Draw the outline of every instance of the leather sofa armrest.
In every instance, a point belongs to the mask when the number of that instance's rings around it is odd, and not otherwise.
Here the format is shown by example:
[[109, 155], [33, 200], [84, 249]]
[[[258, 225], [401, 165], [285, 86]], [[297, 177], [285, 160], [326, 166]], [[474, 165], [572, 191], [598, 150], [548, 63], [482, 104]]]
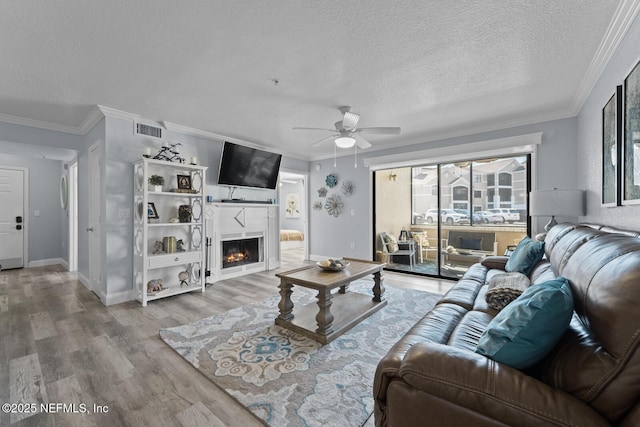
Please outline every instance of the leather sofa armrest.
[[488, 256], [481, 260], [482, 265], [489, 269], [494, 269], [505, 270], [506, 264], [510, 258], [506, 256]]
[[549, 386], [517, 370], [470, 351], [430, 342], [422, 342], [414, 345], [407, 351], [399, 370], [397, 376], [414, 389], [433, 395], [454, 405], [462, 411], [468, 411], [510, 424], [517, 421], [518, 425], [558, 424], [580, 426], [595, 426], [610, 425], [605, 418], [585, 403], [564, 392]]

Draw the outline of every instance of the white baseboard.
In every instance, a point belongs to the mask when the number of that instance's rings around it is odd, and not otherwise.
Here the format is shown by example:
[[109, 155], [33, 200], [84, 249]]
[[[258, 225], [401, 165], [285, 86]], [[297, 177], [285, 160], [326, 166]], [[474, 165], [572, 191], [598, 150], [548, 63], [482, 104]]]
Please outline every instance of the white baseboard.
[[104, 305], [109, 306], [131, 301], [135, 299], [135, 294], [133, 290], [126, 291], [122, 291], [108, 294], [104, 298], [101, 294], [100, 297]]
[[92, 287], [91, 281], [85, 276], [82, 273], [78, 272], [78, 278], [87, 288], [98, 296], [103, 305], [108, 306], [130, 301], [135, 300], [135, 294], [133, 290], [123, 291], [110, 294], [105, 294], [102, 290], [98, 291], [93, 290]]
[[41, 260], [29, 261], [28, 266], [28, 268], [40, 267], [54, 265], [60, 265], [58, 264], [65, 266], [68, 270], [68, 264], [64, 259], [60, 258], [52, 258], [50, 259], [43, 259]]
[[84, 276], [82, 273], [78, 272], [77, 273], [78, 279], [85, 287], [91, 291], [93, 290], [91, 284], [91, 282], [88, 277]]

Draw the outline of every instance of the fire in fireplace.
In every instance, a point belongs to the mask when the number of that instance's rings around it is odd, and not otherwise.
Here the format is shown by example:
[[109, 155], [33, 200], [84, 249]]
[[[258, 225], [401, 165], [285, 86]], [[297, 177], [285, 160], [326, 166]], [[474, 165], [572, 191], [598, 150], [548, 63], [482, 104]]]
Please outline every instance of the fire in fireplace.
[[222, 267], [225, 268], [235, 267], [247, 264], [262, 262], [261, 238], [249, 238], [245, 239], [222, 241]]

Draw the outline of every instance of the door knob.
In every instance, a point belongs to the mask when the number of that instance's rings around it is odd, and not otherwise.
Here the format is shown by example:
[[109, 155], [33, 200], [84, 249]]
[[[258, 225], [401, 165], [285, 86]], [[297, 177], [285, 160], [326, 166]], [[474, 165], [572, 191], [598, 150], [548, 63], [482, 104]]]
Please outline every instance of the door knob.
[[22, 228], [22, 225], [18, 224], [17, 226], [16, 224], [16, 229], [19, 230], [23, 229]]
[[88, 231], [93, 232], [94, 231], [93, 227], [89, 227], [85, 230]]

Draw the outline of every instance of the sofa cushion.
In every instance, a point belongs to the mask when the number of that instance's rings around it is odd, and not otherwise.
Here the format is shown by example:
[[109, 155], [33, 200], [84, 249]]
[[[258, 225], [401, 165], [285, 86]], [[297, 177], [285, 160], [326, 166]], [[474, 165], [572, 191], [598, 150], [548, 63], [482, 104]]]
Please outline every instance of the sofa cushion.
[[528, 276], [532, 270], [544, 255], [544, 242], [535, 241], [527, 236], [518, 243], [506, 264], [505, 269], [508, 272], [519, 272]]
[[569, 283], [565, 278], [559, 277], [556, 279], [532, 286], [526, 289], [523, 294], [497, 314], [495, 318], [491, 321], [479, 340], [476, 352], [517, 369], [523, 369], [533, 365], [543, 358], [555, 345], [567, 329], [573, 313], [573, 299]]
[[528, 277], [521, 273], [515, 272], [498, 274], [492, 276], [488, 283], [488, 289], [485, 295], [485, 300], [489, 306], [497, 310], [501, 310], [507, 305], [513, 301], [523, 293], [529, 287], [530, 282]]

